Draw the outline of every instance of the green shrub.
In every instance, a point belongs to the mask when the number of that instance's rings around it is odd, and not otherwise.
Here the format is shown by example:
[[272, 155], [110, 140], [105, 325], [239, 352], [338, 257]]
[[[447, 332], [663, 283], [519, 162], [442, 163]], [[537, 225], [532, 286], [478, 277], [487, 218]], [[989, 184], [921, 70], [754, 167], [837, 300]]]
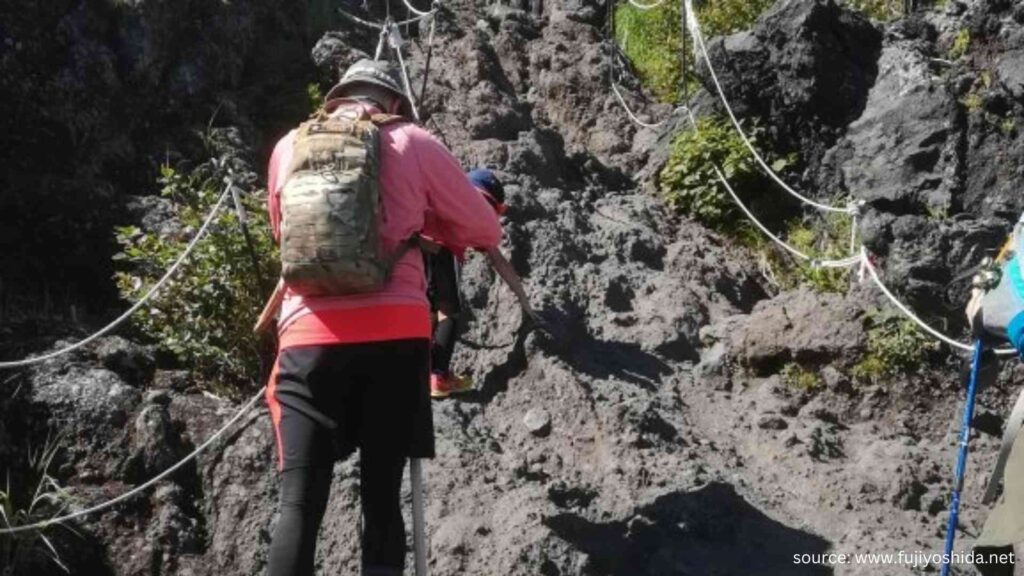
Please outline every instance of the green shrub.
[[893, 312], [876, 312], [868, 316], [869, 327], [867, 334], [868, 339], [867, 354], [853, 367], [852, 374], [857, 378], [867, 380], [880, 380], [911, 373], [920, 368], [930, 355], [939, 349], [938, 344], [922, 331], [910, 320]]
[[820, 382], [818, 375], [814, 372], [803, 367], [794, 362], [784, 365], [781, 375], [784, 384], [790, 387], [805, 391], [809, 391], [813, 390], [819, 386]]
[[[0, 527], [22, 526], [50, 520], [66, 513], [75, 501], [50, 473], [50, 468], [61, 447], [62, 436], [52, 437], [48, 436], [42, 447], [34, 451], [30, 446], [24, 472], [16, 483], [11, 482], [12, 470], [6, 469], [6, 481], [0, 492]], [[65, 572], [70, 573], [69, 568], [64, 564], [52, 539], [54, 530], [59, 527], [74, 532], [68, 525], [60, 523], [55, 523], [44, 528], [29, 530], [10, 536], [0, 536], [0, 574], [7, 575], [32, 573], [39, 568], [39, 562], [52, 562]]]
[[[266, 287], [261, 287], [258, 278], [276, 279], [278, 267], [276, 248], [271, 238], [265, 209], [257, 198], [244, 193], [242, 201], [249, 218], [249, 226], [257, 259], [255, 264], [247, 247], [230, 199], [220, 211], [208, 233], [176, 275], [133, 319], [136, 326], [189, 367], [201, 382], [232, 388], [245, 382], [255, 381], [259, 375], [258, 343], [251, 330], [264, 302]], [[167, 166], [161, 168], [162, 195], [172, 201], [177, 219], [186, 232], [179, 237], [163, 237], [132, 226], [117, 229], [117, 239], [123, 251], [114, 258], [129, 266], [115, 275], [122, 297], [136, 301], [156, 282], [178, 257], [223, 191], [223, 174], [208, 163], [189, 173], [181, 173]]]
[[[696, 85], [696, 79], [692, 74], [694, 57], [690, 43], [683, 43], [681, 15], [682, 5], [679, 0], [668, 0], [659, 7], [648, 10], [641, 10], [626, 2], [619, 3], [615, 8], [614, 21], [618, 41], [633, 65], [642, 82], [654, 93], [655, 97], [664, 102], [677, 102], [682, 98], [683, 75], [681, 59], [685, 56], [689, 64], [690, 73], [685, 80], [691, 86]], [[774, 0], [711, 0], [697, 3], [696, 7], [705, 38], [730, 34], [749, 27], [763, 11], [772, 5]]]
[[[703, 118], [698, 120], [696, 128], [681, 132], [672, 143], [669, 158], [659, 177], [661, 194], [671, 207], [715, 230], [728, 233], [737, 233], [746, 229], [741, 225], [746, 221], [726, 191], [722, 189], [713, 166], [718, 165], [739, 197], [745, 201], [764, 190], [765, 179], [751, 154], [729, 121], [715, 118]], [[793, 158], [772, 158], [774, 170], [782, 171], [794, 162]], [[746, 132], [756, 146], [761, 129], [755, 125]]]

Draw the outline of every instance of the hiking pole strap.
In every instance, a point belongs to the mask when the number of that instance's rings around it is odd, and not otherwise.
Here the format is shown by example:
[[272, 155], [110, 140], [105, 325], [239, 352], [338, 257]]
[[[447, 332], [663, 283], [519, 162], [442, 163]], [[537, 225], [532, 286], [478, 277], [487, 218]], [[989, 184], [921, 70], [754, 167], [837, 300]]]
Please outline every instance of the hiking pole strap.
[[1024, 423], [1024, 388], [1018, 396], [1009, 418], [1005, 426], [1002, 438], [1000, 450], [982, 501], [985, 504], [990, 504], [996, 500], [999, 488], [1011, 450], [1018, 434]]

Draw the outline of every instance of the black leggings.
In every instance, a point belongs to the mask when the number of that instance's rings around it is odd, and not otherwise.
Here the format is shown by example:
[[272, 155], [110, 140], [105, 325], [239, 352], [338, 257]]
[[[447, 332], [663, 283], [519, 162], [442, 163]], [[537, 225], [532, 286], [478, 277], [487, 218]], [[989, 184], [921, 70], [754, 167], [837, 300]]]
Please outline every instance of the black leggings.
[[429, 272], [428, 294], [434, 311], [443, 313], [446, 318], [437, 322], [435, 326], [431, 351], [431, 367], [434, 372], [447, 373], [450, 369], [451, 360], [454, 352], [462, 309], [459, 282], [460, 265], [452, 252], [443, 248], [436, 254], [427, 255], [427, 264]]
[[[315, 551], [318, 532], [329, 496], [332, 476], [332, 467], [294, 467], [281, 473], [280, 500], [280, 518], [273, 535], [269, 560], [269, 576], [313, 576]], [[400, 494], [405, 458], [362, 456], [360, 464], [360, 496], [363, 520], [362, 547], [363, 576], [401, 576], [405, 561], [406, 537], [400, 506]]]

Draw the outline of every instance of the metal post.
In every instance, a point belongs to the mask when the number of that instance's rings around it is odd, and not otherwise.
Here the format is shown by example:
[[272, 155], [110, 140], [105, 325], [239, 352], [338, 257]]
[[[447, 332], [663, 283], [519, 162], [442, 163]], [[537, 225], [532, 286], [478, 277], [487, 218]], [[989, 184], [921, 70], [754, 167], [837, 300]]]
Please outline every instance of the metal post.
[[969, 439], [974, 410], [977, 387], [984, 345], [979, 338], [975, 343], [971, 369], [962, 421], [957, 462], [945, 544], [943, 562], [941, 569], [941, 576], [948, 576], [951, 568], [951, 556], [953, 549], [958, 521], [958, 516], [967, 460]]
[[415, 576], [429, 576], [427, 564], [427, 557], [424, 510], [424, 484], [422, 466], [422, 460], [418, 458], [410, 458], [410, 480], [412, 496], [413, 514], [413, 532], [415, 567]]

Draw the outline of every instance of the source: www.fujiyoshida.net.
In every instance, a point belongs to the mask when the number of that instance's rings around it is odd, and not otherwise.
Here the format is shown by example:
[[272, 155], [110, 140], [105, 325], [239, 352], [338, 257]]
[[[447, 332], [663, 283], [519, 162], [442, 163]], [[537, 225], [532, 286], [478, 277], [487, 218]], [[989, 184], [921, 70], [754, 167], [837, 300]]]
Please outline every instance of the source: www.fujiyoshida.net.
[[793, 554], [793, 563], [797, 565], [816, 565], [829, 566], [848, 565], [905, 566], [911, 568], [925, 568], [931, 566], [940, 566], [948, 562], [955, 565], [979, 565], [1014, 564], [1015, 556], [1013, 552], [995, 553], [982, 553], [971, 551], [956, 552], [948, 555], [939, 552], [911, 551], [882, 552], [843, 553], [841, 552]]

